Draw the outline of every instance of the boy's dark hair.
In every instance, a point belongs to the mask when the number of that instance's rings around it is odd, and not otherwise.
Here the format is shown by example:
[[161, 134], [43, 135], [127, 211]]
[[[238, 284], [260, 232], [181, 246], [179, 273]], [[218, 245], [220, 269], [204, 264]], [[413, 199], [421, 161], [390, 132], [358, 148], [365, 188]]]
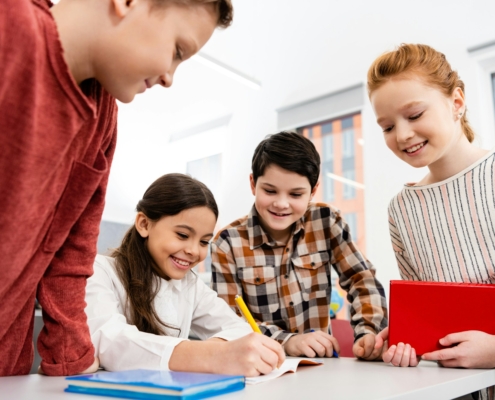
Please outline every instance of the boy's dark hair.
[[[175, 328], [168, 325], [161, 321], [153, 306], [153, 301], [160, 288], [160, 279], [164, 274], [155, 263], [147, 250], [146, 239], [141, 236], [134, 225], [126, 233], [120, 247], [115, 250], [112, 255], [116, 261], [116, 269], [119, 277], [126, 291], [130, 314], [130, 322], [136, 326], [139, 331], [160, 335], [165, 335], [163, 327]], [[213, 194], [203, 183], [183, 174], [174, 173], [162, 176], [153, 182], [137, 205], [137, 211], [145, 214], [148, 219], [156, 222], [163, 217], [176, 215], [185, 210], [197, 207], [208, 207], [218, 219], [218, 209]]]
[[261, 142], [260, 142], [255, 151], [252, 160], [252, 169], [253, 177], [255, 184], [259, 176], [263, 175], [267, 167], [274, 164], [284, 169], [306, 177], [309, 181], [312, 190], [317, 184], [320, 172], [320, 157], [313, 143], [308, 139], [298, 133], [284, 131], [269, 136]]
[[160, 6], [169, 2], [174, 2], [180, 4], [186, 5], [197, 4], [204, 4], [213, 3], [214, 6], [218, 15], [217, 26], [222, 28], [226, 28], [230, 26], [233, 20], [233, 8], [231, 0], [152, 0], [155, 6]]

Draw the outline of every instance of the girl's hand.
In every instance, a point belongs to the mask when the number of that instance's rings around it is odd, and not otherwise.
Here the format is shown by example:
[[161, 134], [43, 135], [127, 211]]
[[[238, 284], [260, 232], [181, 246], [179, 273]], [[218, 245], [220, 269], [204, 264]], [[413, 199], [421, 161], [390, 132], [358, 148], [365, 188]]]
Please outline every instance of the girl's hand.
[[340, 347], [336, 338], [322, 331], [317, 331], [309, 333], [296, 335], [289, 338], [284, 347], [288, 356], [325, 357], [332, 357], [334, 348], [338, 354], [340, 351]]
[[455, 347], [439, 350], [432, 352], [423, 354], [422, 359], [436, 361], [441, 365], [445, 367], [482, 368], [495, 368], [495, 336], [479, 331], [467, 331], [463, 332], [450, 334], [439, 340], [441, 345], [446, 346], [456, 345]]
[[420, 361], [420, 357], [417, 357], [415, 349], [408, 344], [400, 343], [392, 346], [382, 354], [382, 360], [386, 363], [390, 363], [394, 366], [401, 367], [416, 367]]
[[381, 349], [381, 354], [382, 360], [386, 363], [390, 363], [395, 366], [408, 367], [406, 366], [414, 367], [418, 365], [420, 358], [416, 356], [415, 349], [408, 344], [400, 343], [398, 345], [394, 345], [388, 348], [388, 342], [387, 344], [389, 328], [387, 327], [376, 336], [375, 343], [375, 349]]
[[388, 336], [388, 328], [386, 328], [386, 333], [385, 335], [381, 332], [377, 335], [369, 333], [364, 335], [355, 342], [353, 346], [353, 352], [356, 357], [365, 360], [379, 360], [381, 355], [384, 350], [385, 341]]
[[95, 357], [95, 359], [92, 365], [83, 371], [78, 374], [88, 374], [96, 372], [99, 368], [99, 361], [98, 357]]
[[83, 371], [78, 373], [81, 374], [91, 374], [94, 372], [98, 371], [98, 368], [100, 368], [100, 361], [97, 356], [91, 365]]
[[276, 341], [261, 334], [255, 332], [236, 340], [224, 342], [225, 349], [215, 355], [214, 363], [218, 368], [217, 373], [251, 376], [258, 376], [262, 374], [267, 374], [280, 367], [285, 360], [285, 355], [282, 346]]
[[380, 349], [381, 354], [382, 353], [388, 350], [388, 336], [389, 328], [387, 327], [384, 329], [375, 336], [375, 349]]

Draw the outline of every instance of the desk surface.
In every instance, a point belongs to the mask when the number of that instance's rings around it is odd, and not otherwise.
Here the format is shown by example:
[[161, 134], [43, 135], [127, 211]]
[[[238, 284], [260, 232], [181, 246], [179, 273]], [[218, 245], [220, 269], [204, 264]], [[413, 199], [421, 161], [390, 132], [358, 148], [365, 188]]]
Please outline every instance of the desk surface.
[[[216, 397], [214, 399], [225, 400], [241, 399], [248, 400], [268, 398], [272, 400], [305, 399], [317, 399], [325, 397], [331, 399], [397, 399], [406, 400], [451, 399], [495, 384], [495, 370], [471, 370], [442, 368], [431, 362], [421, 362], [417, 368], [396, 368], [380, 362], [364, 362], [349, 358], [325, 359], [325, 365], [300, 367], [296, 374], [288, 374], [268, 382], [246, 387], [243, 391]], [[32, 400], [56, 400], [60, 399], [87, 400], [99, 397], [62, 392], [67, 385], [63, 377], [47, 377], [34, 374], [23, 376], [0, 378], [0, 399]]]

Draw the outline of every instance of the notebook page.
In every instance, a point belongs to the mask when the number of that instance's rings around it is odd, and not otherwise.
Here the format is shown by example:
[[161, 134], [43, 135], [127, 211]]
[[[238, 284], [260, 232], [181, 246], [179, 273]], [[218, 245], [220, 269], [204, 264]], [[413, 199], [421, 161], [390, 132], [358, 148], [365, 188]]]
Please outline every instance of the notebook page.
[[270, 373], [266, 375], [261, 375], [257, 377], [246, 377], [246, 384], [252, 385], [268, 381], [279, 377], [284, 374], [288, 372], [296, 372], [298, 365], [322, 365], [325, 361], [322, 359], [309, 358], [293, 357], [288, 357], [284, 362], [280, 368], [274, 370]]

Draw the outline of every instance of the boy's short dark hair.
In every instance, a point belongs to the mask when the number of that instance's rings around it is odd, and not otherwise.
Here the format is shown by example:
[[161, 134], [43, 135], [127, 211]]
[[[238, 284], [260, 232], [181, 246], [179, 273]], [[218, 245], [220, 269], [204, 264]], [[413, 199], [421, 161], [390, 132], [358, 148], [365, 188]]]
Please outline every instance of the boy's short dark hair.
[[218, 17], [217, 23], [217, 27], [226, 28], [230, 26], [233, 20], [233, 8], [231, 0], [153, 0], [153, 4], [156, 6], [161, 6], [169, 2], [174, 2], [179, 4], [190, 5], [196, 3], [203, 4], [212, 3], [216, 10]]
[[313, 143], [308, 139], [298, 133], [283, 131], [282, 132], [268, 136], [257, 146], [252, 159], [252, 171], [255, 184], [257, 179], [264, 174], [266, 168], [270, 165], [274, 164], [284, 169], [306, 177], [309, 181], [312, 190], [317, 184], [320, 172], [320, 157]]

